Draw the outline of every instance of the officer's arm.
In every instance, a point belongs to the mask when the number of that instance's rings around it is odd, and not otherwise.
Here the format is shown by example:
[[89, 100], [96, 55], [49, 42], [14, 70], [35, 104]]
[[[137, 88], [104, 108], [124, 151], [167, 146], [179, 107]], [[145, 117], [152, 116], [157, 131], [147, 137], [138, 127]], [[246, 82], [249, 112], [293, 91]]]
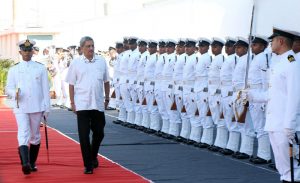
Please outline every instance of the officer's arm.
[[300, 125], [296, 123], [299, 123], [300, 111], [300, 84], [299, 80], [300, 76], [300, 64], [297, 60], [293, 62], [289, 63], [286, 75], [286, 91], [287, 89], [286, 102], [285, 111], [286, 111], [284, 119], [284, 128], [294, 129], [298, 130], [300, 130], [295, 128]]
[[15, 80], [14, 73], [12, 69], [9, 69], [7, 79], [6, 89], [5, 91], [7, 95], [13, 98], [15, 98], [17, 85]]

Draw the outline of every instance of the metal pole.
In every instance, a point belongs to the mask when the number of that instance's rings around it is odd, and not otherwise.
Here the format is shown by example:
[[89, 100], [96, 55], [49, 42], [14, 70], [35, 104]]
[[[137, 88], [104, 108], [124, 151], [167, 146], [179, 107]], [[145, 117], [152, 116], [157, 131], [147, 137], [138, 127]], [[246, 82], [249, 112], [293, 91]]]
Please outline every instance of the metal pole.
[[289, 151], [290, 161], [290, 165], [291, 179], [291, 183], [294, 183], [294, 173], [293, 158], [293, 144], [291, 143], [289, 143]]

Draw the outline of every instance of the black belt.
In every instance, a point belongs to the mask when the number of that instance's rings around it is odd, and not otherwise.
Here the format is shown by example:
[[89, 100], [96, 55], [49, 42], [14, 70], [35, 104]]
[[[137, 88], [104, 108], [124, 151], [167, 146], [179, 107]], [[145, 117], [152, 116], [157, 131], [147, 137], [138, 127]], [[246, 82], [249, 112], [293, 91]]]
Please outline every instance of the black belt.
[[143, 86], [144, 84], [144, 82], [140, 82], [139, 84]]
[[151, 80], [150, 85], [154, 85], [153, 86], [156, 84], [154, 83], [156, 82], [152, 81]]

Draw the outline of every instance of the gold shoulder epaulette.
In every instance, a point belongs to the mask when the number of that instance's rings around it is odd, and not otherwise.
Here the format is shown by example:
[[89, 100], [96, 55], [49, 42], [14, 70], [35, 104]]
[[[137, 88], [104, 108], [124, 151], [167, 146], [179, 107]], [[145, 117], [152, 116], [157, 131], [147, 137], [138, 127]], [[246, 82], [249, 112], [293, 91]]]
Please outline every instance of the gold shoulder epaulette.
[[290, 55], [286, 58], [288, 58], [289, 62], [291, 62], [295, 61], [295, 59], [293, 55]]

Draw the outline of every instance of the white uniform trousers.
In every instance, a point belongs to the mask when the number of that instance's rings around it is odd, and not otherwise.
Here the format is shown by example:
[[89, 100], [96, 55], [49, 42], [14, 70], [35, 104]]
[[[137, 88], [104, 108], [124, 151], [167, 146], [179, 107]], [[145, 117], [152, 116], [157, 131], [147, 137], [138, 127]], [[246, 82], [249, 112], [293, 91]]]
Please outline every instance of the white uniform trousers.
[[161, 88], [157, 86], [158, 81], [156, 81], [155, 86], [154, 95], [155, 93], [155, 100], [157, 104], [158, 110], [162, 120], [162, 123], [159, 130], [162, 130], [162, 125], [164, 121], [169, 121], [168, 116], [166, 109], [165, 103], [164, 103], [163, 99], [164, 93], [161, 89]]
[[226, 145], [226, 149], [229, 149], [235, 152], [238, 151], [239, 147], [240, 139], [240, 132], [241, 124], [237, 123], [233, 112], [232, 97], [233, 96], [222, 96], [222, 104], [221, 102], [222, 107], [222, 111], [224, 116], [224, 120], [226, 125], [227, 131], [229, 131], [229, 135], [228, 140]]
[[144, 87], [147, 104], [147, 111], [150, 116], [149, 125], [150, 129], [152, 129], [156, 131], [159, 131], [161, 127], [161, 118], [158, 109], [158, 105], [153, 105], [154, 103], [155, 98], [154, 89], [154, 81], [145, 81], [145, 83]]
[[[283, 180], [287, 181], [291, 181], [290, 161], [289, 154], [289, 141], [287, 137], [284, 132], [277, 132], [271, 131], [270, 133], [269, 131], [269, 136], [274, 155], [276, 167], [280, 175], [280, 179]], [[293, 164], [294, 170], [294, 180], [296, 181], [300, 181], [300, 166], [298, 166], [298, 161], [294, 158]]]
[[129, 105], [127, 109], [128, 114], [127, 117], [127, 122], [133, 124], [134, 124], [135, 120], [135, 108], [137, 97], [136, 84], [133, 84], [133, 81], [130, 81], [130, 82], [127, 86], [130, 94]]
[[197, 100], [201, 101], [198, 103], [197, 101], [198, 109], [200, 109], [199, 114], [201, 117], [203, 129], [203, 133], [201, 139], [201, 143], [205, 143], [211, 145], [212, 145], [213, 141], [213, 130], [214, 124], [212, 118], [212, 116], [207, 116], [208, 111], [209, 107], [208, 100], [209, 93], [207, 92], [201, 92], [197, 94]]
[[[249, 110], [250, 110], [251, 107], [250, 104], [246, 114], [246, 116], [245, 123], [240, 123], [241, 142], [241, 144], [239, 152], [247, 154], [251, 156], [253, 155], [253, 146], [254, 142], [255, 134], [252, 121]], [[234, 113], [235, 111], [238, 112], [240, 114], [243, 109], [243, 105], [238, 103], [234, 105]], [[235, 92], [233, 96], [237, 96], [237, 94]], [[235, 113], [236, 121], [238, 118]]]
[[169, 117], [169, 127], [167, 133], [171, 135], [178, 136], [180, 132], [180, 129], [179, 129], [181, 122], [180, 116], [180, 112], [177, 110], [171, 110], [172, 105], [175, 101], [174, 89], [176, 88], [175, 85], [172, 85], [172, 88], [168, 88], [166, 92], [165, 99], [166, 109]]
[[[127, 113], [129, 108], [130, 102], [130, 93], [127, 86], [128, 83], [121, 83], [120, 86], [120, 92], [122, 100], [122, 102], [120, 106], [120, 112], [121, 114], [121, 110], [124, 115], [126, 112], [126, 116], [121, 116], [125, 118], [120, 119], [122, 118], [119, 119], [122, 121], [127, 122], [127, 117], [128, 113]], [[122, 108], [126, 109], [125, 110], [125, 112], [122, 111]]]
[[141, 126], [143, 122], [144, 118], [145, 112], [147, 113], [147, 108], [144, 104], [143, 106], [142, 103], [144, 99], [145, 96], [144, 95], [143, 85], [138, 84], [136, 85], [137, 99], [133, 101], [134, 104], [135, 118], [134, 124]]
[[271, 150], [268, 134], [264, 129], [266, 119], [265, 112], [265, 104], [263, 103], [250, 103], [249, 108], [250, 113], [253, 124], [254, 130], [256, 134], [257, 140], [258, 138], [258, 143], [257, 156], [261, 158], [266, 160], [270, 160], [271, 158]]
[[18, 127], [18, 140], [19, 146], [24, 145], [28, 146], [30, 144], [28, 143], [35, 145], [40, 144], [41, 135], [40, 134], [40, 123], [42, 119], [43, 112], [37, 112], [35, 113], [15, 113], [15, 115]]

